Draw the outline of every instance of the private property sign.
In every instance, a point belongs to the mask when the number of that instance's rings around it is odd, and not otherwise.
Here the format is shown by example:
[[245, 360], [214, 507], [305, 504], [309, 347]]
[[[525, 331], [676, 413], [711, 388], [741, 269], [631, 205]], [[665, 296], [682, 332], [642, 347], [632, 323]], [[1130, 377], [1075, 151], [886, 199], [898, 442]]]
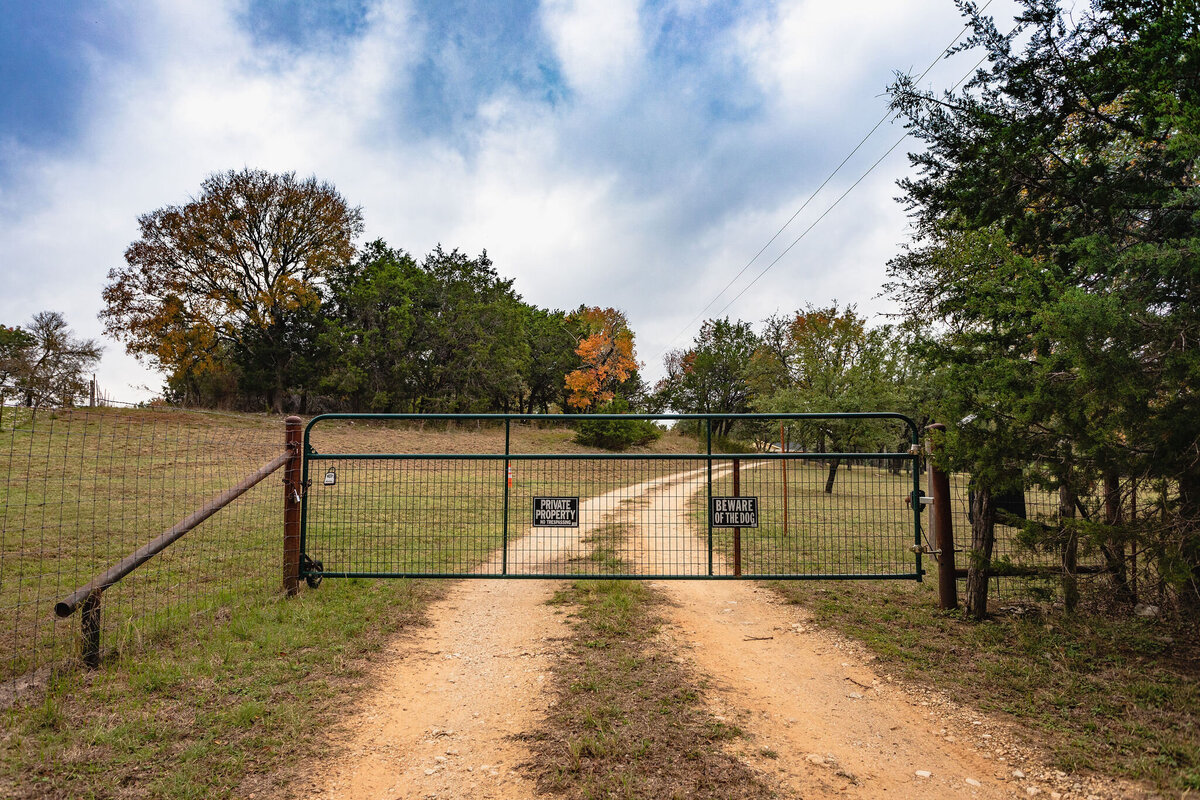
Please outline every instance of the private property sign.
[[758, 497], [712, 497], [710, 503], [710, 513], [712, 528], [758, 528]]
[[579, 497], [533, 497], [533, 527], [565, 527], [574, 528], [579, 526]]

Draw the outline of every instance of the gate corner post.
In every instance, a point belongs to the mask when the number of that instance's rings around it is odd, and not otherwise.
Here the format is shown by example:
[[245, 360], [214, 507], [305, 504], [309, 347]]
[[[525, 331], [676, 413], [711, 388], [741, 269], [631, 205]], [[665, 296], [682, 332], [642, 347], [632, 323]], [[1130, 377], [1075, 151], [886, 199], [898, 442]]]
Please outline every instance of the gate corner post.
[[[942, 448], [930, 438], [928, 442], [929, 454], [927, 466], [929, 489], [933, 497], [931, 521], [935, 536], [934, 545], [937, 550], [939, 609], [957, 609], [958, 604], [953, 527], [951, 512], [952, 508], [949, 477], [936, 462]], [[926, 431], [944, 431], [946, 426], [940, 422], [927, 427]]]
[[303, 420], [297, 416], [288, 416], [285, 421], [285, 444], [290, 452], [285, 468], [284, 485], [283, 585], [286, 596], [297, 595], [299, 586], [301, 517], [302, 465], [303, 456], [302, 439]]

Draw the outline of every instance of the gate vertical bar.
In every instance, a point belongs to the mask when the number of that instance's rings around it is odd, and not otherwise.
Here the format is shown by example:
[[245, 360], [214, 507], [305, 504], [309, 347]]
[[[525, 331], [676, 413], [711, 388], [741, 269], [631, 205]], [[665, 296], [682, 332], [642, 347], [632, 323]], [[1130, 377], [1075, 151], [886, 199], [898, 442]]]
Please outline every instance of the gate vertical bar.
[[302, 443], [302, 418], [290, 415], [285, 421], [285, 444], [291, 453], [285, 467], [284, 486], [283, 590], [288, 597], [298, 594], [301, 550], [301, 489], [303, 485], [300, 467], [304, 458]]
[[510, 443], [511, 419], [505, 418], [505, 445], [503, 505], [502, 550], [502, 576], [507, 574], [508, 551], [507, 553], [508, 541], [509, 509], [511, 481]]
[[[935, 462], [940, 451], [931, 438], [929, 447], [928, 478], [929, 486], [933, 499], [931, 514], [935, 537], [934, 545], [937, 550], [939, 603], [941, 609], [957, 609], [958, 604], [953, 531], [951, 512], [951, 499], [949, 477]], [[927, 426], [926, 430], [935, 431], [946, 430], [942, 423]]]
[[[741, 532], [741, 527], [735, 527], [733, 531], [734, 541], [733, 539], [734, 576], [742, 576]], [[732, 471], [733, 493], [733, 497], [740, 497], [740, 459], [734, 458], [732, 461]]]
[[781, 461], [783, 484], [783, 511], [784, 537], [789, 536], [789, 506], [788, 461], [786, 455], [788, 451], [786, 442], [784, 422], [780, 421], [780, 452], [784, 456]]
[[708, 576], [713, 576], [713, 532], [711, 511], [713, 492], [712, 435], [712, 419], [707, 417], [706, 422], [707, 483], [707, 499], [705, 512], [707, 523]]

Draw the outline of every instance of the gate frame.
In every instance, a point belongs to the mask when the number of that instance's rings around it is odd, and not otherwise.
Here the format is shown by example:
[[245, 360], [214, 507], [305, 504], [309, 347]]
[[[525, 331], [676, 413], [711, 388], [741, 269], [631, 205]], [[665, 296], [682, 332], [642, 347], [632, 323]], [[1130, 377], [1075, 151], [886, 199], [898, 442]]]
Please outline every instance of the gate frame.
[[[585, 414], [455, 413], [330, 413], [313, 416], [303, 430], [298, 548], [285, 551], [285, 574], [297, 576], [315, 588], [324, 577], [480, 579], [655, 580], [911, 580], [923, 583], [921, 512], [920, 463], [922, 456], [919, 428], [911, 418], [898, 412], [851, 412], [803, 413], [691, 414]], [[909, 459], [913, 483], [909, 499], [913, 520], [915, 566], [913, 573], [769, 575], [765, 574], [713, 575], [713, 529], [711, 513], [707, 513], [707, 575], [529, 574], [507, 573], [509, 482], [504, 480], [502, 536], [502, 574], [454, 573], [413, 573], [326, 572], [307, 556], [308, 491], [311, 486], [310, 461], [314, 458], [333, 461], [378, 460], [428, 460], [503, 461], [507, 472], [513, 460], [704, 460], [707, 473], [707, 497], [713, 497], [713, 461], [750, 458], [758, 460], [882, 459]], [[789, 453], [782, 450], [778, 453], [730, 454], [711, 452], [714, 420], [770, 420], [790, 422], [828, 420], [897, 420], [907, 427], [912, 445], [907, 453]], [[511, 454], [511, 423], [581, 421], [585, 420], [648, 421], [693, 421], [705, 423], [706, 453], [686, 454], [649, 453], [631, 456], [623, 453]], [[310, 435], [316, 423], [329, 420], [432, 421], [505, 423], [504, 453], [320, 453], [311, 446]]]

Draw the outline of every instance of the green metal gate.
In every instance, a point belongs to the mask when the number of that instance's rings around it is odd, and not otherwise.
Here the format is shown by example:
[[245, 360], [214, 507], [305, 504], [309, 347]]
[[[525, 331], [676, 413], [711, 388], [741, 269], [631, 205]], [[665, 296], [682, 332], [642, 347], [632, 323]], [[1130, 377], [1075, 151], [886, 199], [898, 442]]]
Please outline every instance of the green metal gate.
[[[921, 579], [919, 454], [916, 424], [902, 414], [620, 415], [327, 414], [313, 418], [304, 431], [301, 522], [301, 576], [314, 585], [322, 578], [361, 577], [731, 579]], [[562, 424], [582, 421], [684, 425], [693, 435], [699, 452], [594, 453], [570, 444], [564, 453], [535, 452]], [[790, 443], [854, 443], [843, 452], [806, 452]], [[729, 454], [730, 435], [755, 450]], [[432, 439], [443, 452], [422, 452]]]

